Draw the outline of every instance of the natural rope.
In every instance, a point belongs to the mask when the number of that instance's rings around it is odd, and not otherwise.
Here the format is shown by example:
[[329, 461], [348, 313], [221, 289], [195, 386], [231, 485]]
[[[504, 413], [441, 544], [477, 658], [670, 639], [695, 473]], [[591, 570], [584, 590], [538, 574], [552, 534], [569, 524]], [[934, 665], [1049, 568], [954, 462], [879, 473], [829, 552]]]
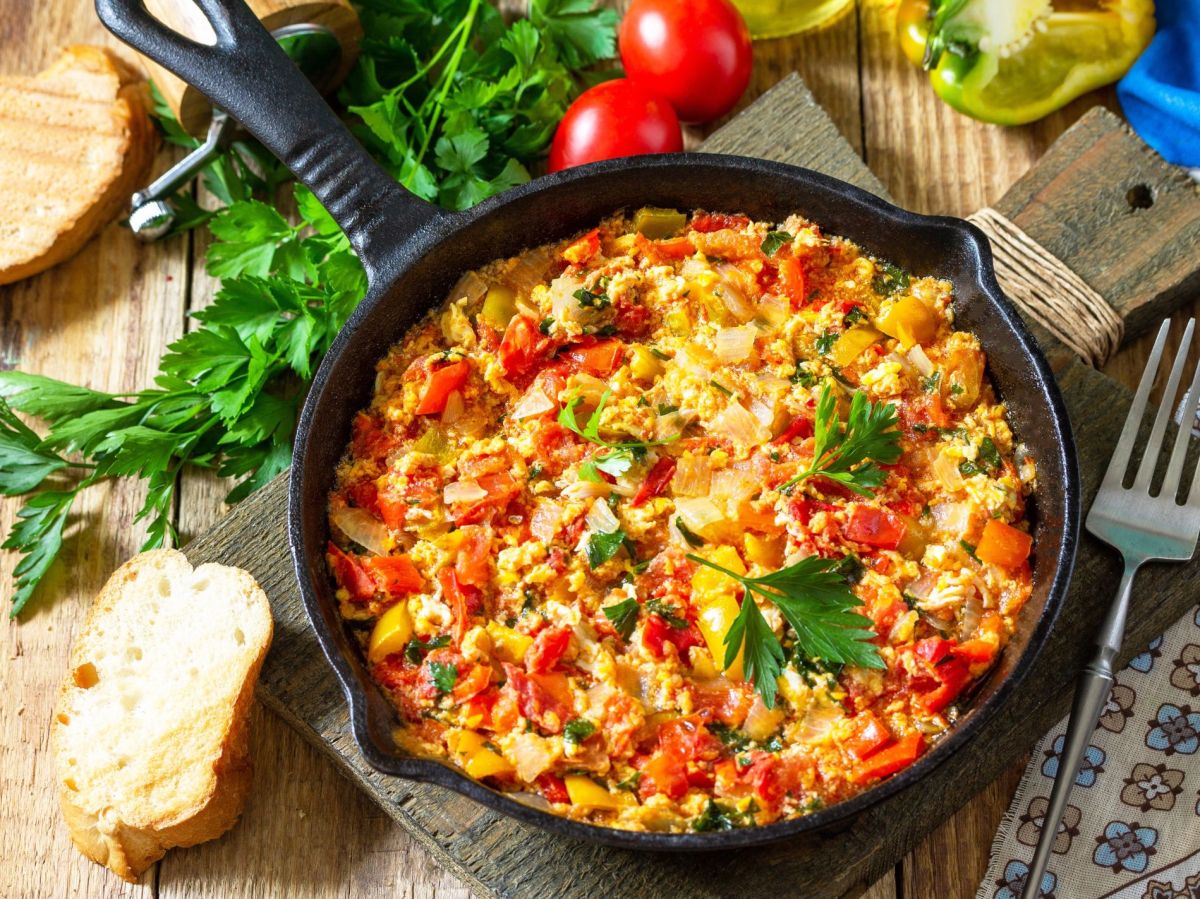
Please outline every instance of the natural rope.
[[1014, 223], [991, 207], [985, 207], [968, 218], [987, 235], [991, 243], [997, 278], [1004, 291], [1025, 312], [1090, 364], [1099, 368], [1120, 346], [1124, 329], [1122, 320], [1100, 294]]

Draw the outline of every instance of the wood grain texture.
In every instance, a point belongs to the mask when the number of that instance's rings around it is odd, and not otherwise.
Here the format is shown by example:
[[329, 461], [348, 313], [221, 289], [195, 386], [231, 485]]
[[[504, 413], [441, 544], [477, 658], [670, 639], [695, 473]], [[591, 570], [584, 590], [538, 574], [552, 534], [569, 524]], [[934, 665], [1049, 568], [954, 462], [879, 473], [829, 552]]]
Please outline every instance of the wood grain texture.
[[[910, 795], [899, 795], [870, 809], [840, 833], [723, 856], [651, 856], [566, 841], [519, 825], [439, 788], [387, 779], [365, 766], [349, 738], [343, 700], [318, 654], [292, 586], [282, 515], [283, 483], [277, 482], [243, 506], [187, 550], [196, 561], [219, 558], [250, 568], [270, 595], [278, 617], [276, 643], [264, 669], [261, 698], [316, 740], [347, 774], [479, 891], [499, 896], [524, 895], [586, 896], [602, 889], [615, 896], [669, 893], [682, 896], [724, 895], [738, 888], [757, 896], [787, 883], [805, 895], [838, 896], [882, 876], [906, 850], [1006, 768], [1066, 707], [1063, 672], [1077, 668], [1087, 647], [1076, 637], [1091, 621], [1090, 599], [1111, 576], [1114, 560], [1092, 540], [1085, 543], [1075, 584], [1062, 615], [1063, 622], [1020, 691], [974, 741], [940, 767]], [[1093, 489], [1122, 420], [1127, 396], [1115, 383], [1077, 362], [1063, 359], [1061, 374], [1078, 430], [1087, 487]], [[734, 121], [712, 142], [753, 155], [765, 141], [777, 152], [776, 130], [759, 128], [759, 121], [779, 115], [797, 121], [797, 109], [819, 114], [798, 82], [788, 79], [770, 91], [750, 113]], [[1142, 606], [1152, 603], [1158, 620], [1134, 614], [1129, 645], [1137, 646], [1195, 601], [1185, 573], [1162, 567], [1149, 572]], [[822, 170], [832, 155], [845, 167], [848, 145], [816, 126], [797, 129], [802, 136], [825, 134], [825, 140], [794, 142], [791, 160]], [[980, 846], [992, 832], [1010, 786], [997, 786], [990, 816], [967, 818], [947, 825], [948, 836]], [[936, 842], [909, 864], [910, 881], [925, 879], [923, 857], [936, 857]], [[608, 870], [622, 870], [620, 883], [606, 883]]]

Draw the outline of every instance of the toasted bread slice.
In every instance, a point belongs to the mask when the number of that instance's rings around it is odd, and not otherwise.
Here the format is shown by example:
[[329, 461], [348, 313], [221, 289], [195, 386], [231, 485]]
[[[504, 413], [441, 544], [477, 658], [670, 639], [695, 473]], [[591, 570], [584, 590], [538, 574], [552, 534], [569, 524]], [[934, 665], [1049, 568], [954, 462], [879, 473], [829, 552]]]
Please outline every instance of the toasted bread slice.
[[124, 210], [132, 193], [146, 182], [157, 146], [157, 135], [149, 117], [148, 85], [133, 69], [103, 47], [75, 46], [66, 49], [51, 67], [34, 77], [0, 77], [0, 195], [5, 199], [0, 218], [0, 285], [36, 274], [74, 255], [93, 234]]
[[213, 564], [193, 568], [183, 554], [172, 549], [142, 553], [119, 568], [106, 583], [74, 645], [52, 726], [52, 740], [62, 807], [73, 841], [84, 854], [132, 883], [170, 847], [193, 845], [217, 837], [231, 827], [240, 814], [252, 782], [247, 729], [255, 682], [272, 637], [272, 621], [267, 598], [251, 576], [240, 569]]

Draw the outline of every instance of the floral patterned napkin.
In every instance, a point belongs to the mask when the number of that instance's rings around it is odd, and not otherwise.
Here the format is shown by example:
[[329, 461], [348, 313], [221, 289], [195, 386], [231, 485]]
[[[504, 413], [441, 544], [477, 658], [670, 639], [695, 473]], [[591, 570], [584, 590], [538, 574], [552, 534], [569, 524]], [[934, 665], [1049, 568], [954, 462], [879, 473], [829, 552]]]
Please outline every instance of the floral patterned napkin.
[[[1041, 885], [1041, 896], [1055, 899], [1200, 899], [1200, 702], [1200, 606], [1156, 640], [1120, 672], [1092, 740], [1054, 844], [1049, 867]], [[1067, 722], [1065, 717], [1039, 743], [994, 841], [989, 868], [975, 899], [1020, 899], [1058, 765]]]

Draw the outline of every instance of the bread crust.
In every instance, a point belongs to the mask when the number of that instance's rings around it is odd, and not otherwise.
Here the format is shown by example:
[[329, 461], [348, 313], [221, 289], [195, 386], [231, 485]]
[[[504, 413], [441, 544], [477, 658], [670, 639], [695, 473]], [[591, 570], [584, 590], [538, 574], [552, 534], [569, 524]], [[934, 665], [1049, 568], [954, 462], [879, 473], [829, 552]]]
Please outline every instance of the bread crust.
[[[147, 81], [131, 66], [105, 48], [76, 44], [65, 49], [55, 63], [36, 76], [0, 78], [0, 145], [5, 146], [6, 165], [0, 166], [0, 185], [5, 193], [7, 222], [0, 222], [0, 284], [7, 284], [39, 273], [71, 257], [99, 230], [126, 209], [130, 195], [147, 181], [159, 141], [149, 115], [151, 104]], [[112, 163], [101, 168], [50, 161], [44, 147], [66, 139], [84, 156], [96, 151], [100, 140], [116, 141], [110, 152]], [[27, 175], [36, 165], [53, 166], [58, 177], [49, 185]], [[36, 212], [49, 204], [55, 213]], [[20, 147], [30, 148], [23, 160]]]
[[[131, 559], [114, 572], [97, 597], [72, 648], [69, 667], [62, 684], [50, 733], [58, 774], [60, 803], [72, 840], [84, 855], [130, 882], [137, 882], [141, 875], [170, 848], [190, 846], [219, 837], [236, 823], [248, 798], [253, 774], [249, 740], [249, 722], [256, 681], [270, 644], [272, 629], [268, 600], [252, 577], [243, 570], [207, 564], [194, 570], [183, 554], [174, 550], [152, 550]], [[206, 789], [178, 807], [162, 808], [149, 805], [144, 797], [130, 796], [100, 808], [79, 798], [90, 795], [84, 784], [69, 788], [61, 736], [72, 694], [81, 689], [75, 672], [90, 660], [99, 624], [121, 603], [130, 584], [145, 572], [161, 573], [164, 567], [180, 576], [203, 575], [209, 568], [235, 577], [239, 591], [252, 598], [266, 618], [265, 638], [249, 648], [253, 653], [234, 703], [224, 720], [219, 750], [212, 762]]]

